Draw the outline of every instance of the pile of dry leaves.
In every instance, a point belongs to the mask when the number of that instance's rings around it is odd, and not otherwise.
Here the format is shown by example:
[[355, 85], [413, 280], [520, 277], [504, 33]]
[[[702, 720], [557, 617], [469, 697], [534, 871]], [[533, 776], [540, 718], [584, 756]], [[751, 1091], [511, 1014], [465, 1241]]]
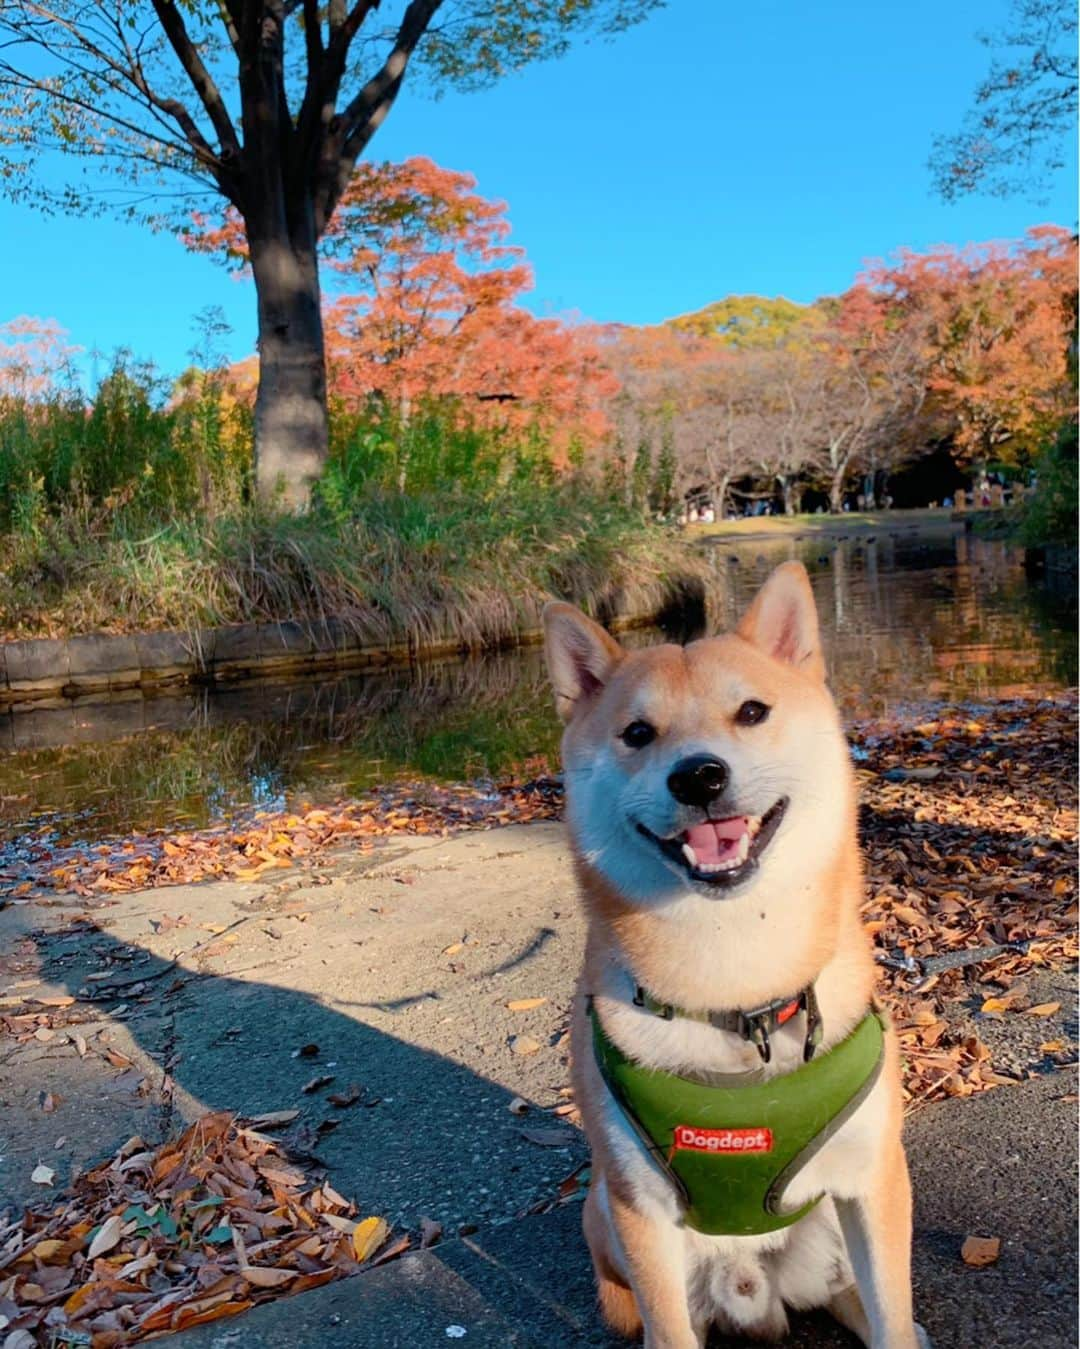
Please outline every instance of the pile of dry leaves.
[[23, 858], [0, 873], [0, 897], [35, 899], [48, 891], [74, 893], [84, 897], [213, 879], [255, 880], [276, 869], [303, 865], [329, 849], [347, 844], [355, 851], [368, 851], [376, 838], [403, 833], [415, 835], [440, 834], [558, 817], [561, 807], [561, 790], [557, 781], [549, 778], [535, 782], [508, 784], [492, 791], [465, 785], [445, 789], [427, 784], [398, 783], [366, 799], [292, 813], [259, 812], [243, 823], [184, 833], [154, 831], [96, 845], [58, 845], [47, 838], [23, 841]]
[[178, 1138], [150, 1152], [138, 1137], [129, 1141], [114, 1158], [77, 1178], [66, 1203], [51, 1212], [28, 1212], [0, 1232], [0, 1331], [5, 1349], [28, 1349], [47, 1342], [107, 1349], [231, 1316], [273, 1296], [306, 1290], [396, 1256], [409, 1244], [406, 1237], [390, 1243], [387, 1224], [377, 1216], [358, 1220], [355, 1207], [325, 1183], [315, 1184], [273, 1141], [224, 1112], [203, 1117]]
[[[974, 716], [959, 713], [905, 727], [866, 727], [856, 739], [865, 758], [860, 778], [869, 893], [863, 912], [887, 973], [886, 990], [904, 1047], [909, 1106], [1019, 1080], [994, 1069], [986, 1046], [973, 1034], [954, 1035], [945, 1016], [948, 1004], [962, 1003], [988, 1014], [1049, 1015], [1058, 1005], [1033, 1003], [1024, 981], [1038, 970], [1061, 970], [1077, 959], [1075, 705], [1062, 701], [999, 704]], [[1053, 1062], [1055, 1041], [1044, 1046]]]

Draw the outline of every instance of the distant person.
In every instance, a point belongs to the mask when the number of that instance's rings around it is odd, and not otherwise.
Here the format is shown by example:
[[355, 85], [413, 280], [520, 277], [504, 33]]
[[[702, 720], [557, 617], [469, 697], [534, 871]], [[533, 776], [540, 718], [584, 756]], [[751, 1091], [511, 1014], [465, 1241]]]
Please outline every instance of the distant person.
[[946, 496], [943, 500], [942, 504], [944, 509], [952, 509], [954, 504], [952, 496]]

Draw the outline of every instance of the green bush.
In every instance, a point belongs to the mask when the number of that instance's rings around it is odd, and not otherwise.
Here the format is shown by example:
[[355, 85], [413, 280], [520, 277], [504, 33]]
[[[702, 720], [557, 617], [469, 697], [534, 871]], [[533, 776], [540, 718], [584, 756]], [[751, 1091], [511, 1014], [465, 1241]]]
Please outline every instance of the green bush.
[[511, 640], [523, 626], [535, 626], [545, 598], [558, 593], [603, 614], [660, 606], [673, 574], [705, 576], [673, 536], [644, 522], [645, 467], [636, 505], [623, 487], [609, 492], [580, 468], [556, 475], [549, 446], [536, 430], [496, 430], [472, 424], [454, 404], [420, 404], [403, 413], [378, 403], [361, 412], [332, 409], [330, 457], [310, 511], [297, 517], [260, 507], [252, 500], [252, 416], [215, 371], [192, 370], [170, 391], [151, 371], [120, 352], [90, 405], [66, 391], [38, 400], [0, 397], [0, 631], [10, 636], [107, 629], [140, 629], [293, 618], [315, 621], [332, 614], [372, 641], [449, 641], [472, 647]]
[[1078, 471], [1078, 424], [1075, 418], [1062, 426], [1054, 442], [1043, 451], [1036, 463], [1037, 481], [1036, 489], [1025, 511], [1021, 528], [1024, 542], [1032, 546], [1056, 543], [1076, 544], [1078, 528], [1078, 494], [1080, 490], [1080, 475]]

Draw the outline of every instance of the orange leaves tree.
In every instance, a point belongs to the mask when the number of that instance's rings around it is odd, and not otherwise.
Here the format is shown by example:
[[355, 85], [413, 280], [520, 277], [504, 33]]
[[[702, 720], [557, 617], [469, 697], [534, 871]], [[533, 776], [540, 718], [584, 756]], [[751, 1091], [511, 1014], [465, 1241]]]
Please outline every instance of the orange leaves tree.
[[831, 511], [839, 511], [852, 478], [878, 480], [934, 442], [951, 444], [957, 460], [1026, 465], [1076, 410], [1074, 380], [1069, 376], [1077, 323], [1076, 237], [1058, 226], [1036, 226], [1018, 241], [901, 252], [894, 261], [872, 265], [847, 293], [806, 306], [754, 296], [734, 296], [654, 328], [611, 330], [608, 354], [624, 385], [613, 411], [624, 439], [647, 438], [663, 425], [675, 449], [679, 490], [705, 492], [720, 511], [743, 476], [755, 480], [752, 495], [776, 495], [788, 513], [796, 509], [801, 488], [811, 484], [826, 493]]
[[[260, 365], [255, 426], [258, 483], [265, 494], [281, 489], [288, 502], [303, 505], [327, 455], [326, 369], [317, 248], [373, 135], [387, 118], [411, 70], [440, 88], [481, 88], [535, 60], [559, 56], [577, 35], [611, 35], [642, 19], [659, 0], [498, 0], [327, 0], [39, 0], [6, 0], [0, 7], [0, 179], [6, 192], [42, 209], [84, 212], [110, 206], [151, 224], [186, 218], [200, 202], [231, 206], [244, 222], [256, 292]], [[67, 181], [54, 177], [65, 157], [78, 169]]]
[[364, 165], [346, 191], [327, 247], [341, 293], [327, 308], [332, 390], [349, 406], [375, 400], [391, 405], [404, 418], [418, 401], [454, 400], [470, 420], [492, 427], [542, 431], [565, 455], [573, 438], [592, 442], [604, 429], [601, 401], [613, 385], [586, 330], [535, 318], [516, 303], [533, 281], [521, 249], [506, 243], [509, 230], [504, 204], [480, 197], [471, 175], [445, 169], [422, 157], [399, 164]]
[[[599, 440], [607, 426], [603, 405], [615, 384], [588, 330], [534, 317], [516, 303], [533, 282], [521, 248], [509, 244], [505, 204], [478, 195], [474, 178], [419, 157], [400, 163], [359, 165], [321, 242], [328, 277], [325, 311], [330, 392], [343, 411], [384, 411], [401, 426], [417, 408], [440, 404], [443, 418], [456, 416], [492, 430], [534, 434], [552, 445], [559, 468], [576, 445], [585, 448]], [[200, 217], [183, 235], [190, 248], [217, 255], [246, 270], [251, 266], [243, 220], [231, 210], [217, 226]]]
[[1076, 239], [1070, 232], [1052, 225], [1030, 229], [1020, 242], [979, 244], [960, 249], [942, 246], [923, 254], [903, 252], [894, 264], [877, 264], [864, 279], [881, 301], [884, 323], [905, 330], [920, 348], [930, 408], [949, 423], [960, 459], [1023, 463], [1075, 407], [1075, 392], [1068, 372], [1068, 354], [1076, 325]]

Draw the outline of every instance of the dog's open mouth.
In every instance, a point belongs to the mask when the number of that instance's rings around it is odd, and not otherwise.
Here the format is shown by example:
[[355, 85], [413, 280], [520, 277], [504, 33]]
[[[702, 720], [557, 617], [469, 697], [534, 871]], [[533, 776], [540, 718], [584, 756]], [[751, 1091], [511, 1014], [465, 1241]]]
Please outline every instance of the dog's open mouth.
[[742, 815], [699, 823], [670, 838], [659, 838], [639, 822], [637, 830], [653, 841], [669, 859], [678, 864], [692, 880], [714, 886], [730, 886], [745, 878], [756, 867], [758, 860], [774, 836], [788, 805], [788, 798], [783, 797], [760, 818]]

